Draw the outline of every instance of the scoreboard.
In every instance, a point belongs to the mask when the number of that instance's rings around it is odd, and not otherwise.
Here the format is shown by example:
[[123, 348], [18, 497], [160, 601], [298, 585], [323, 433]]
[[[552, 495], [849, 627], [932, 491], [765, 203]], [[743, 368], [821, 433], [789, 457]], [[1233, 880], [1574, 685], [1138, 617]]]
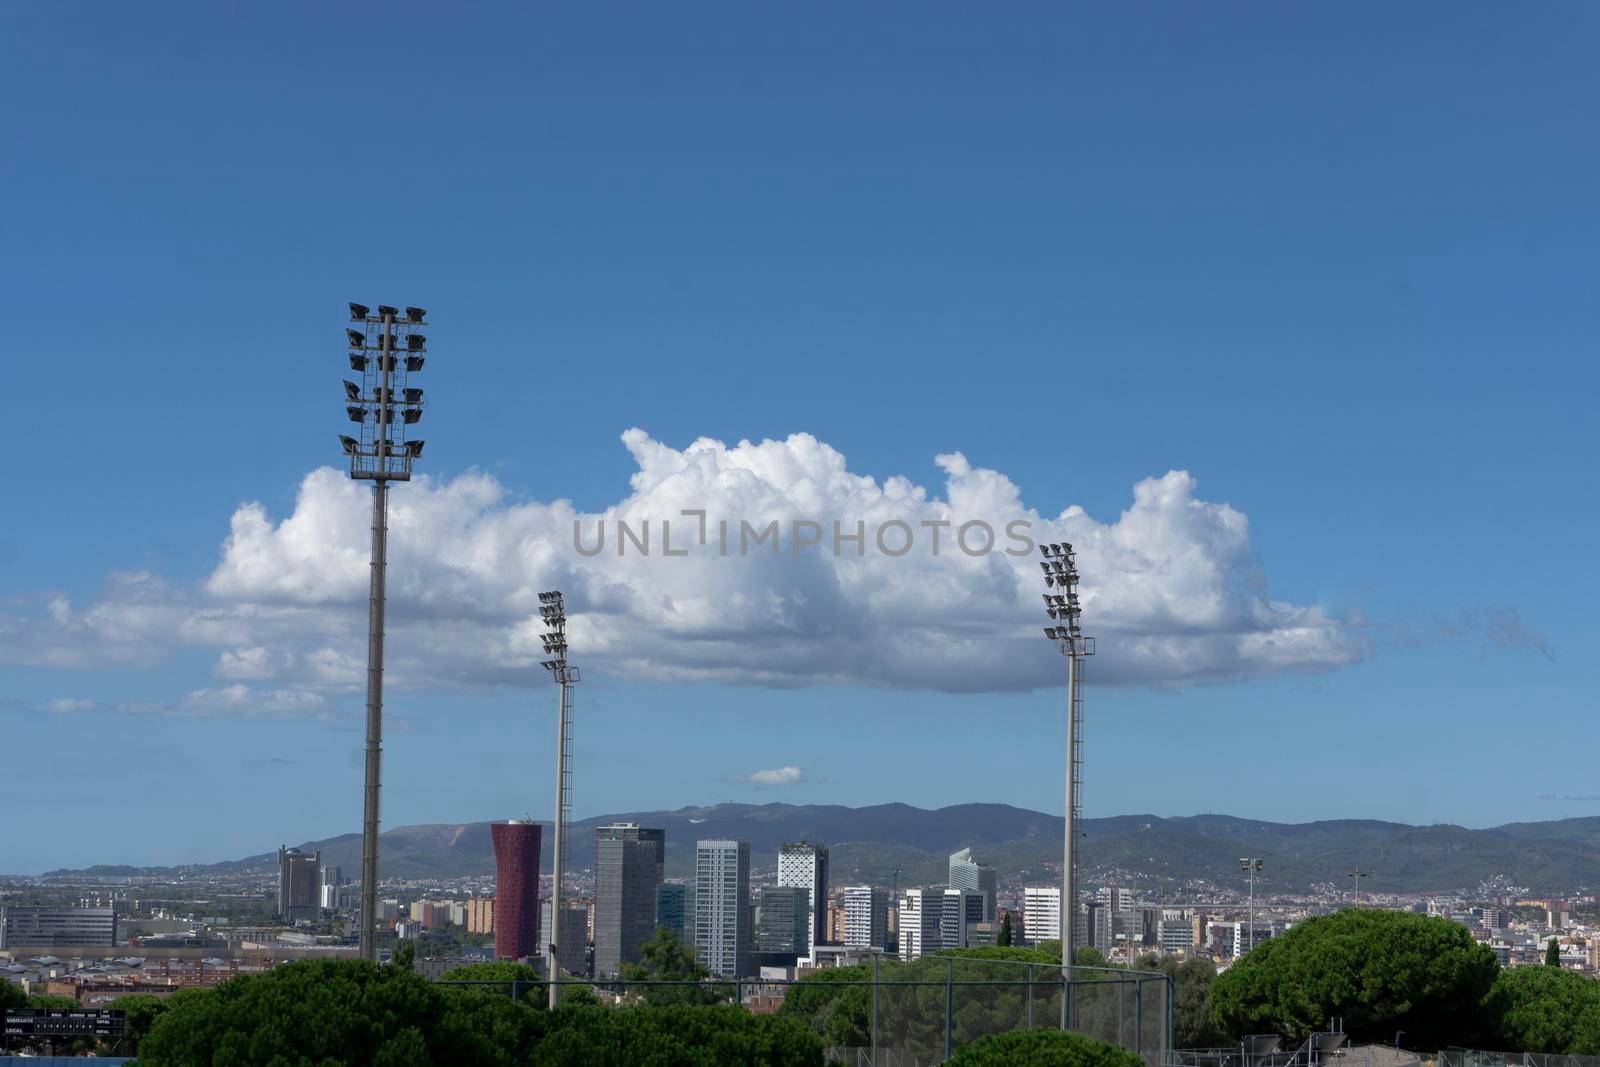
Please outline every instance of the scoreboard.
[[125, 1011], [118, 1009], [7, 1009], [4, 1020], [4, 1036], [8, 1039], [34, 1037], [97, 1037], [120, 1038], [125, 1034]]

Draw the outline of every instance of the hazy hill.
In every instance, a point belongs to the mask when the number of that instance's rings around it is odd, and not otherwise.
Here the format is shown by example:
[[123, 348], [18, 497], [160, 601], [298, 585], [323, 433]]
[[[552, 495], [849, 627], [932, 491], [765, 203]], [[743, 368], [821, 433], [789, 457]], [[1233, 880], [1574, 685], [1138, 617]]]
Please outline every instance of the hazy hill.
[[[1371, 872], [1362, 885], [1381, 891], [1448, 891], [1502, 876], [1539, 893], [1573, 892], [1600, 885], [1600, 818], [1514, 824], [1478, 830], [1449, 825], [1419, 826], [1368, 820], [1333, 820], [1289, 825], [1214, 814], [1165, 818], [1149, 814], [1085, 820], [1085, 874], [1142, 883], [1161, 893], [1178, 893], [1187, 882], [1239, 885], [1238, 857], [1250, 854], [1267, 861], [1258, 885], [1268, 890], [1297, 891], [1319, 883], [1349, 884], [1346, 873], [1355, 866]], [[725, 836], [751, 842], [756, 869], [773, 867], [780, 843], [807, 839], [830, 845], [834, 884], [868, 881], [906, 885], [942, 882], [947, 854], [967, 845], [1001, 870], [1002, 881], [1045, 881], [1060, 862], [1062, 818], [1001, 804], [964, 804], [930, 811], [899, 803], [855, 808], [834, 805], [720, 804], [665, 811], [618, 813], [576, 823], [572, 854], [579, 868], [592, 863], [594, 827], [617, 821], [632, 821], [666, 830], [669, 877], [688, 874], [695, 840]], [[404, 826], [382, 835], [382, 871], [386, 877], [456, 876], [490, 872], [494, 867], [488, 823]], [[354, 877], [361, 867], [359, 834], [302, 843]], [[276, 857], [267, 853], [184, 871], [195, 873], [272, 869]], [[160, 873], [161, 869], [101, 868], [59, 873], [119, 876]]]

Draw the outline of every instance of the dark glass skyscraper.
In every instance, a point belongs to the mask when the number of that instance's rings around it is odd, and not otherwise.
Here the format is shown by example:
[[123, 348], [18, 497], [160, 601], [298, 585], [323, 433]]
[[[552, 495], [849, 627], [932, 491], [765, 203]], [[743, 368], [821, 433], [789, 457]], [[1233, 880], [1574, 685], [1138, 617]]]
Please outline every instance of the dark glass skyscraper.
[[656, 894], [664, 873], [664, 830], [644, 828], [630, 822], [596, 828], [594, 947], [594, 966], [596, 977], [618, 973], [623, 963], [638, 963], [640, 946], [653, 934], [656, 924]]
[[302, 919], [314, 921], [320, 916], [320, 851], [307, 854], [298, 849], [281, 846], [278, 852], [279, 872], [277, 913], [284, 921], [291, 922]]
[[496, 861], [496, 892], [493, 917], [495, 957], [502, 959], [519, 959], [539, 954], [539, 880], [542, 828], [536, 823], [513, 820], [491, 825], [491, 835]]

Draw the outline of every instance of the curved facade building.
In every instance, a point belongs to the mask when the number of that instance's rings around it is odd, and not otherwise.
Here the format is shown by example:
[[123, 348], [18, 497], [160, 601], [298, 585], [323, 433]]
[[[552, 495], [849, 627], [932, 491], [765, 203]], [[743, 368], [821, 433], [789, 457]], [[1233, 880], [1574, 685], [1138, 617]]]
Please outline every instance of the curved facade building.
[[493, 916], [495, 957], [502, 959], [517, 959], [538, 955], [539, 925], [539, 880], [542, 827], [536, 823], [512, 820], [491, 825], [491, 834], [496, 863], [496, 892]]

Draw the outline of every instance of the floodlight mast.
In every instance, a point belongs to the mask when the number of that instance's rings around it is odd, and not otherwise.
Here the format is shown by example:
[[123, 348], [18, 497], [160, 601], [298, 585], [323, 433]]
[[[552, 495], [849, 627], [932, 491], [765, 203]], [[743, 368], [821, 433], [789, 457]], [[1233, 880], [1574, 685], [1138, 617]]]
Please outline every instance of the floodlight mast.
[[410, 370], [421, 370], [421, 357], [399, 364], [394, 355], [402, 338], [408, 352], [420, 352], [426, 339], [411, 327], [424, 324], [425, 311], [408, 307], [403, 322], [397, 308], [381, 305], [375, 317], [365, 305], [350, 303], [350, 320], [361, 328], [347, 327], [350, 369], [363, 373], [362, 384], [344, 381], [347, 417], [361, 426], [359, 439], [340, 435], [342, 453], [349, 458], [352, 479], [373, 481], [373, 495], [367, 684], [367, 710], [363, 814], [362, 883], [358, 954], [367, 961], [376, 959], [379, 806], [381, 773], [383, 650], [386, 598], [387, 510], [388, 482], [410, 480], [413, 461], [422, 454], [423, 440], [405, 441], [405, 427], [421, 420], [422, 391], [406, 388]]
[[1241, 870], [1248, 872], [1249, 884], [1248, 928], [1248, 951], [1254, 948], [1257, 942], [1255, 929], [1254, 910], [1254, 881], [1255, 873], [1263, 869], [1264, 864], [1262, 858], [1249, 858], [1241, 857], [1239, 861]]
[[1048, 591], [1044, 595], [1047, 615], [1061, 625], [1044, 628], [1046, 636], [1068, 660], [1064, 843], [1060, 913], [1061, 961], [1064, 982], [1061, 1006], [1061, 1029], [1070, 1027], [1071, 979], [1075, 947], [1077, 910], [1076, 845], [1077, 829], [1081, 814], [1079, 792], [1082, 764], [1082, 658], [1095, 654], [1095, 638], [1082, 636], [1075, 553], [1070, 543], [1040, 545], [1045, 584]]
[[578, 667], [567, 663], [566, 619], [561, 591], [547, 591], [539, 594], [540, 612], [548, 631], [541, 637], [545, 653], [553, 657], [540, 663], [558, 684], [557, 786], [552, 867], [551, 918], [547, 941], [549, 968], [548, 1004], [553, 1010], [559, 1002], [560, 993], [559, 974], [561, 923], [563, 912], [563, 880], [570, 837], [572, 763], [571, 759], [572, 703], [572, 686], [581, 679]]

